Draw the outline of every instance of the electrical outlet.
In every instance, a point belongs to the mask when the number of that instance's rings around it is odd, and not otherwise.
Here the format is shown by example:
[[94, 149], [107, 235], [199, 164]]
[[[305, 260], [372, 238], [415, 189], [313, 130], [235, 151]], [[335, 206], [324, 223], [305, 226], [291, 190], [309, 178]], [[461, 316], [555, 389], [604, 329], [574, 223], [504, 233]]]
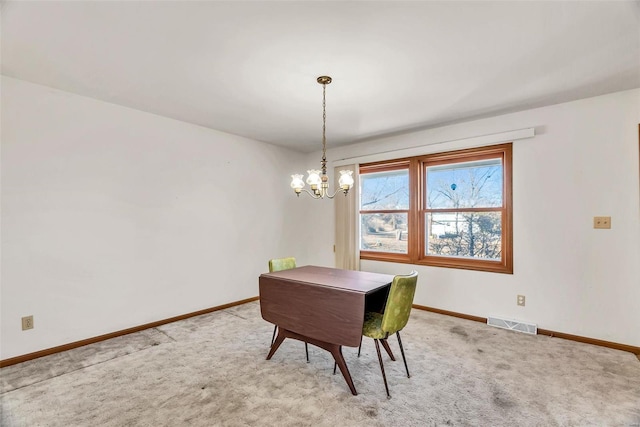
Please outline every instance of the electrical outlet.
[[520, 306], [525, 306], [525, 296], [523, 295], [518, 295], [517, 298], [517, 305]]
[[33, 329], [34, 327], [34, 322], [32, 314], [31, 316], [22, 317], [22, 330], [26, 330]]
[[593, 228], [598, 229], [610, 229], [611, 227], [611, 217], [609, 216], [595, 216], [594, 219], [594, 223]]

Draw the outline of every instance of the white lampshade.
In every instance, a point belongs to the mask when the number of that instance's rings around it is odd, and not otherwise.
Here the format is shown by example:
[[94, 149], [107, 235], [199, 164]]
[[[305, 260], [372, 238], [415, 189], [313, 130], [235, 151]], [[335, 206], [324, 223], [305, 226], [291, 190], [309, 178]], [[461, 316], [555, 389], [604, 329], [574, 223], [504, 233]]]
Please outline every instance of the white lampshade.
[[291, 175], [292, 179], [290, 186], [297, 192], [301, 192], [300, 191], [305, 185], [302, 174], [293, 174], [295, 175]]
[[321, 171], [319, 170], [308, 170], [308, 176], [306, 182], [314, 188], [316, 188], [320, 185], [322, 181], [320, 175]]
[[352, 176], [353, 172], [354, 171], [348, 170], [341, 170], [340, 173], [339, 184], [340, 188], [350, 190], [354, 183], [354, 180]]

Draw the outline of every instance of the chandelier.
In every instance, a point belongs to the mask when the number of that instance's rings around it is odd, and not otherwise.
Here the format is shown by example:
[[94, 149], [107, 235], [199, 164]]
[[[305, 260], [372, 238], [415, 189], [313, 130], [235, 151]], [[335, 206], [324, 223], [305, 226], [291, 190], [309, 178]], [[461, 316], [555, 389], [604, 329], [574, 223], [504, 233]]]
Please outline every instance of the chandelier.
[[291, 175], [292, 179], [291, 185], [298, 197], [303, 190], [312, 197], [316, 199], [320, 199], [327, 197], [331, 199], [340, 191], [346, 195], [354, 184], [353, 171], [349, 170], [340, 170], [339, 187], [333, 194], [329, 194], [329, 186], [327, 173], [326, 146], [326, 85], [331, 83], [332, 79], [328, 76], [321, 76], [317, 78], [317, 82], [323, 86], [323, 116], [322, 139], [323, 148], [322, 151], [321, 170], [308, 170], [308, 176], [305, 182], [310, 185], [311, 191], [303, 188], [305, 185], [302, 174], [297, 174]]

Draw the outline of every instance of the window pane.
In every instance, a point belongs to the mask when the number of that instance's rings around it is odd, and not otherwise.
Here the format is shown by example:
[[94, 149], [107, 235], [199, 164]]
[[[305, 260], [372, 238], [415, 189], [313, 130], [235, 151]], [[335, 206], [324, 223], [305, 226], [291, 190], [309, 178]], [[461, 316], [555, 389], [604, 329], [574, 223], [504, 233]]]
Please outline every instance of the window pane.
[[426, 255], [447, 256], [481, 259], [500, 260], [501, 256], [502, 231], [501, 226], [501, 212], [487, 212], [483, 213], [473, 212], [449, 212], [447, 213], [426, 213], [425, 218], [426, 232], [425, 241]]
[[503, 180], [502, 166], [500, 158], [487, 160], [434, 166], [426, 168], [427, 200], [427, 207], [431, 209], [452, 208], [493, 207], [501, 207], [503, 202], [502, 196]]
[[405, 210], [409, 209], [409, 180], [408, 169], [374, 173], [369, 173], [360, 175], [361, 190], [360, 189], [360, 210], [387, 210], [396, 209]]
[[408, 230], [407, 221], [408, 215], [405, 212], [396, 214], [361, 214], [361, 250], [398, 253], [407, 253], [408, 246], [407, 243]]

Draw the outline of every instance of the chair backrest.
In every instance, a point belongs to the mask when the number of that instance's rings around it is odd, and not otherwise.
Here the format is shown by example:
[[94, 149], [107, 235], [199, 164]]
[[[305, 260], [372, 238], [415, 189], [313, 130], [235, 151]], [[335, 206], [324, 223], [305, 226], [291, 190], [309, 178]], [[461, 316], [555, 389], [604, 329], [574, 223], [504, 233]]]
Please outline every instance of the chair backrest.
[[413, 271], [408, 275], [396, 275], [393, 280], [387, 300], [382, 320], [381, 327], [382, 331], [391, 335], [403, 329], [406, 325], [408, 321], [415, 293], [417, 283], [418, 275], [417, 271]]
[[269, 272], [272, 272], [296, 268], [296, 261], [294, 257], [283, 258], [273, 259], [269, 260]]

